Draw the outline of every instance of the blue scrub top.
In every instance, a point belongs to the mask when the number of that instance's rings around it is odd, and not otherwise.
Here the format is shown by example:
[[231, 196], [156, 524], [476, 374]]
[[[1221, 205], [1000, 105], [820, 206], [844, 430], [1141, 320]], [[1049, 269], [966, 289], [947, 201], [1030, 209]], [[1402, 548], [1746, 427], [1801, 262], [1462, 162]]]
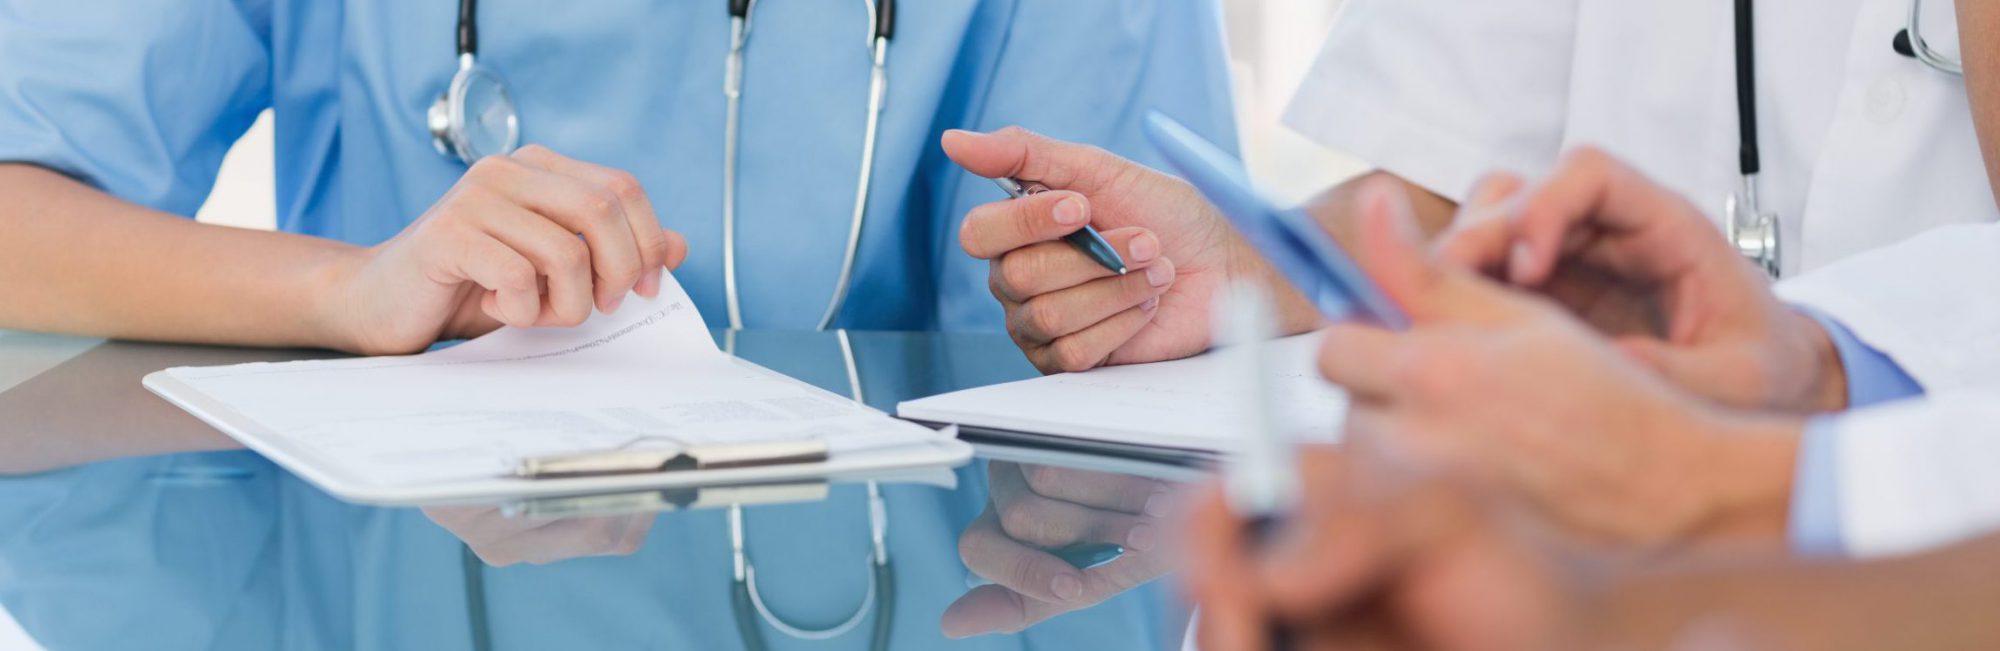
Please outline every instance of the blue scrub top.
[[[284, 230], [371, 245], [395, 235], [436, 201], [466, 168], [432, 150], [424, 113], [455, 73], [455, 1], [129, 0], [113, 3], [0, 0], [0, 160], [25, 161], [70, 174], [123, 199], [175, 214], [192, 215], [211, 189], [224, 152], [265, 107], [275, 109], [277, 224]], [[1016, 124], [1153, 163], [1139, 126], [1144, 110], [1160, 108], [1217, 142], [1235, 142], [1217, 6], [1207, 0], [929, 0], [900, 3], [875, 178], [850, 300], [837, 324], [848, 328], [991, 330], [1003, 323], [985, 285], [986, 266], [957, 247], [957, 224], [969, 208], [1003, 195], [950, 163], [935, 143], [948, 127], [987, 130]], [[503, 76], [521, 113], [523, 141], [635, 173], [653, 199], [664, 225], [688, 236], [691, 257], [676, 274], [712, 324], [723, 320], [720, 229], [724, 59], [729, 29], [724, 0], [545, 2], [490, 0], [479, 3], [480, 61]], [[746, 327], [811, 328], [830, 297], [848, 227], [862, 144], [869, 69], [862, 1], [767, 0], [758, 4], [747, 52], [739, 203], [739, 270]]]

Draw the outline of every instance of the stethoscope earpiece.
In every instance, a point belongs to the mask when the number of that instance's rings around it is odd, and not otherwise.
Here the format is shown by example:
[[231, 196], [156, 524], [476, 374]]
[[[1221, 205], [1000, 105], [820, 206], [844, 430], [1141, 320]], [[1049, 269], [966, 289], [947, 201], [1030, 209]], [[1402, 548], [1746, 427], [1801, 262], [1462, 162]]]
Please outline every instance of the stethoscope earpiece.
[[1892, 40], [1892, 49], [1899, 54], [1908, 57], [1915, 58], [1916, 54], [1911, 43], [1909, 29], [1905, 28], [1897, 31]]

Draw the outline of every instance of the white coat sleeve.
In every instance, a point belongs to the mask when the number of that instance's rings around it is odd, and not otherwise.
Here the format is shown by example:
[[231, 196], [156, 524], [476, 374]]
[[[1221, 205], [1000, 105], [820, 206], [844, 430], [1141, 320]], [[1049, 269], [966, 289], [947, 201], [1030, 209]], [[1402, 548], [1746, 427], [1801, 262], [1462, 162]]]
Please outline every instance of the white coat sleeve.
[[1576, 0], [1350, 0], [1286, 112], [1284, 122], [1305, 136], [1452, 199], [1460, 200], [1481, 175], [1498, 169], [1537, 177], [1553, 166], [1563, 141], [1577, 10]]
[[1892, 359], [1931, 394], [1976, 386], [2000, 386], [2000, 224], [1970, 224], [1939, 227], [1905, 241], [1848, 258], [1777, 285], [1775, 292], [1786, 301], [1815, 310], [1846, 326], [1858, 339]]
[[1850, 412], [1831, 420], [1837, 478], [1841, 538], [1847, 553], [1858, 558], [1913, 552], [2000, 528], [2000, 473], [1994, 472], [1994, 462], [2000, 459], [2000, 386], [1963, 389]]

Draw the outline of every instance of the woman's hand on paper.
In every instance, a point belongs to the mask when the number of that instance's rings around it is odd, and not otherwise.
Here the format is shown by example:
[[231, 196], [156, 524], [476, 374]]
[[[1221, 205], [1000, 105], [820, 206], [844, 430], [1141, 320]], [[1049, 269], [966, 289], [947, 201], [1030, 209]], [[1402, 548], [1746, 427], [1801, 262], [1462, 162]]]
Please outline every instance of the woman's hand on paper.
[[[1092, 606], [1156, 578], [1172, 570], [1162, 518], [1174, 505], [1174, 486], [1154, 479], [1049, 466], [994, 462], [989, 465], [989, 507], [959, 539], [960, 556], [969, 570], [994, 583], [975, 587], [948, 607], [940, 625], [947, 636], [957, 638], [994, 633], [1017, 632], [1053, 616]], [[1079, 570], [1051, 551], [1082, 543], [1106, 543], [1124, 546], [1123, 555], [1099, 567]]]
[[[989, 287], [1005, 310], [1007, 331], [1043, 372], [1079, 371], [1103, 365], [1159, 361], [1190, 356], [1210, 346], [1209, 315], [1213, 293], [1233, 274], [1274, 275], [1202, 196], [1185, 182], [1093, 147], [1058, 141], [1013, 126], [990, 134], [948, 131], [941, 142], [947, 155], [972, 173], [989, 178], [1008, 177], [1049, 190], [1017, 200], [1003, 200], [975, 207], [966, 216], [959, 233], [962, 246], [972, 256], [990, 261]], [[1095, 226], [1125, 260], [1129, 273], [1116, 276], [1060, 238], [1087, 225]]]
[[1432, 257], [1418, 240], [1398, 192], [1384, 187], [1364, 198], [1359, 266], [1411, 316], [1412, 328], [1401, 333], [1349, 322], [1335, 325], [1324, 335], [1321, 372], [1350, 392], [1349, 442], [1389, 459], [1412, 459], [1522, 492], [1558, 523], [1592, 537], [1643, 543], [1667, 542], [1698, 534], [1739, 532], [1774, 542], [1782, 532], [1797, 434], [1795, 424], [1745, 417], [1705, 404], [1643, 367], [1569, 313], [1541, 296], [1519, 292]]
[[1582, 147], [1567, 154], [1551, 176], [1529, 189], [1511, 175], [1493, 175], [1481, 183], [1437, 248], [1440, 257], [1549, 296], [1616, 341], [1627, 354], [1694, 393], [1731, 406], [1804, 412], [1831, 411], [1846, 406], [1845, 378], [1830, 340], [1815, 320], [1777, 301], [1762, 273], [1739, 256], [1705, 215], [1690, 203], [1601, 151]]
[[435, 507], [421, 510], [426, 516], [461, 540], [487, 565], [500, 567], [522, 563], [543, 564], [587, 556], [621, 556], [633, 554], [643, 545], [656, 517], [654, 513], [560, 519], [539, 519], [506, 516], [494, 507]]
[[663, 229], [645, 192], [629, 173], [568, 158], [534, 144], [511, 155], [482, 158], [428, 211], [396, 237], [357, 254], [348, 264], [335, 265], [329, 281], [327, 319], [342, 326], [347, 349], [372, 355], [418, 352], [438, 340], [478, 335], [501, 326], [568, 326], [582, 322], [594, 310], [612, 312], [630, 291], [651, 297], [659, 291], [663, 270], [677, 266], [686, 255], [686, 243], [677, 233]]

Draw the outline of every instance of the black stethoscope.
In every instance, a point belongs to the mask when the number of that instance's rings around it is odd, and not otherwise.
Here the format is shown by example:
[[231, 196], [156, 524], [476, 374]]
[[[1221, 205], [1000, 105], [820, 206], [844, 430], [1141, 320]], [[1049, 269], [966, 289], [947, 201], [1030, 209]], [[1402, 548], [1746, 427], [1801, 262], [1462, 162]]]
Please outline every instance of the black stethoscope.
[[[1735, 74], [1739, 137], [1740, 188], [1725, 199], [1724, 210], [1725, 232], [1739, 253], [1775, 279], [1781, 274], [1781, 255], [1777, 214], [1762, 209], [1757, 194], [1757, 177], [1761, 170], [1756, 123], [1752, 0], [1735, 0]], [[1931, 48], [1922, 35], [1919, 24], [1922, 0], [1912, 0], [1905, 27], [1895, 35], [1891, 46], [1897, 53], [1916, 59], [1925, 65], [1946, 74], [1962, 76], [1962, 63]]]
[[[509, 154], [520, 145], [519, 113], [500, 76], [477, 61], [477, 0], [459, 0], [456, 29], [457, 72], [426, 113], [426, 124], [438, 153], [470, 165], [484, 156]], [[875, 153], [887, 94], [887, 57], [896, 22], [895, 0], [862, 0], [869, 20], [866, 47], [871, 67], [863, 145], [847, 237], [833, 291], [816, 329], [827, 330], [842, 311], [850, 288], [871, 187]], [[744, 328], [737, 276], [736, 217], [742, 93], [744, 86], [744, 53], [751, 31], [755, 0], [728, 0], [731, 31], [730, 48], [724, 60], [725, 144], [722, 165], [722, 231], [724, 295], [730, 329]]]

